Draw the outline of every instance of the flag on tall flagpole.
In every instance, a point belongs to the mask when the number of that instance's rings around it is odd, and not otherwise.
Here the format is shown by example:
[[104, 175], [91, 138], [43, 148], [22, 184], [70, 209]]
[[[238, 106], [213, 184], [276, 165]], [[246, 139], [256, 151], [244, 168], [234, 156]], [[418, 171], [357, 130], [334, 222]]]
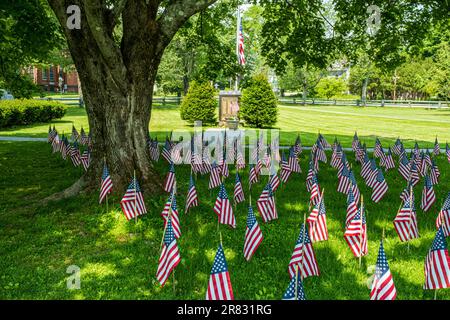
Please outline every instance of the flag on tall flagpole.
[[244, 66], [246, 62], [245, 58], [244, 49], [244, 40], [242, 24], [240, 10], [238, 5], [237, 14], [237, 41], [236, 48], [237, 58], [240, 65]]
[[216, 253], [212, 269], [210, 275], [208, 286], [206, 294], [206, 300], [234, 300], [234, 297], [231, 283], [227, 264], [223, 249], [222, 244], [220, 244]]

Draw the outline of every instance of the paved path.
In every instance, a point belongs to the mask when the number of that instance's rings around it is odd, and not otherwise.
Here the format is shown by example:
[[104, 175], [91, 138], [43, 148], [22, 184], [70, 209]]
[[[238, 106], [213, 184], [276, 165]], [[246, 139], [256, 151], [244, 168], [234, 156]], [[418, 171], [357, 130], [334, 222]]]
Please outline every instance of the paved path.
[[41, 138], [27, 137], [23, 137], [5, 136], [0, 136], [0, 141], [23, 141], [42, 142], [47, 142], [47, 138]]

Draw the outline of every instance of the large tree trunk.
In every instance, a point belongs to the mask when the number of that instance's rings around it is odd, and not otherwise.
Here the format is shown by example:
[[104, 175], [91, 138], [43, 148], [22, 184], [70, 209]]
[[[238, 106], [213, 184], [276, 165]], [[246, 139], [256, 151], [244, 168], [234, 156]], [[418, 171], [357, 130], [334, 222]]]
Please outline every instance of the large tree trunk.
[[[170, 2], [162, 11], [158, 0], [137, 1], [133, 0], [112, 0], [113, 7], [108, 7], [103, 0], [48, 0], [65, 32], [71, 54], [79, 74], [89, 121], [89, 128], [92, 139], [91, 156], [91, 164], [86, 174], [70, 188], [50, 198], [55, 199], [74, 195], [85, 189], [98, 189], [104, 161], [106, 161], [112, 177], [115, 192], [122, 194], [125, 190], [135, 172], [145, 193], [154, 193], [161, 189], [161, 176], [154, 170], [150, 160], [147, 146], [153, 89], [158, 68], [163, 52], [177, 31], [192, 14], [204, 9], [217, 0], [189, 0]], [[71, 5], [77, 5], [81, 10], [81, 29], [70, 30], [66, 26], [67, 15], [66, 10]], [[114, 26], [121, 20], [123, 25], [123, 35], [119, 46], [113, 35]]]

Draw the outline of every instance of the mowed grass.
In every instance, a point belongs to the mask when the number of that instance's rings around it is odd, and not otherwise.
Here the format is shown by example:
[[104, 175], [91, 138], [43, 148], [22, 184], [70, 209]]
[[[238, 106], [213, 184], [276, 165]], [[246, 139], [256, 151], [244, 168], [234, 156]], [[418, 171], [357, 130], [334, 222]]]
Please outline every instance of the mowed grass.
[[[42, 206], [41, 199], [70, 185], [82, 174], [82, 170], [52, 153], [48, 144], [35, 142], [0, 142], [0, 227], [0, 299], [204, 299], [212, 264], [219, 241], [217, 230], [217, 216], [212, 210], [218, 190], [207, 190], [209, 176], [198, 176], [196, 182], [200, 204], [186, 215], [184, 208], [189, 179], [189, 166], [176, 166], [178, 186], [177, 200], [181, 223], [182, 235], [178, 242], [182, 260], [175, 272], [175, 293], [171, 276], [165, 287], [160, 288], [155, 278], [163, 229], [163, 220], [159, 216], [168, 195], [144, 195], [148, 213], [136, 222], [126, 220], [118, 204], [125, 190], [117, 190], [109, 200], [109, 211], [98, 203], [98, 194], [92, 193]], [[360, 269], [343, 238], [346, 204], [346, 197], [337, 191], [336, 171], [327, 164], [320, 164], [319, 181], [325, 192], [329, 237], [329, 241], [313, 244], [321, 275], [303, 280], [307, 299], [369, 299], [367, 282], [372, 273], [367, 271], [375, 264], [382, 231], [385, 228], [385, 247], [399, 299], [433, 299], [434, 292], [423, 290], [424, 277], [423, 268], [426, 255], [435, 235], [435, 218], [450, 187], [450, 165], [443, 154], [436, 160], [442, 174], [436, 190], [437, 201], [427, 214], [419, 209], [422, 182], [415, 189], [420, 238], [408, 245], [399, 241], [392, 223], [400, 203], [399, 195], [406, 183], [395, 169], [385, 174], [389, 187], [387, 195], [377, 205], [370, 200], [370, 192], [361, 179], [352, 155], [348, 153], [360, 188], [366, 200], [369, 253], [364, 257]], [[236, 299], [280, 299], [289, 282], [287, 267], [307, 209], [309, 194], [306, 190], [307, 154], [303, 154], [301, 161], [302, 174], [292, 175], [288, 183], [275, 192], [279, 219], [265, 225], [258, 216], [264, 239], [253, 258], [247, 263], [242, 254], [249, 195], [247, 169], [242, 174], [247, 201], [235, 208], [237, 224], [236, 230], [220, 225], [232, 285]], [[71, 264], [81, 267], [81, 290], [66, 289], [67, 269]], [[268, 178], [263, 176], [252, 192], [253, 205], [256, 213], [255, 202]], [[225, 181], [228, 194], [232, 198], [235, 168], [230, 165], [230, 177]], [[450, 299], [450, 289], [438, 291], [437, 299]], [[167, 165], [162, 161], [156, 165], [163, 178], [168, 170]]]
[[[365, 108], [330, 106], [280, 106], [278, 123], [273, 127], [280, 130], [280, 141], [282, 145], [289, 145], [293, 143], [297, 134], [301, 134], [302, 142], [306, 145], [312, 145], [315, 141], [319, 132], [325, 135], [331, 143], [336, 136], [344, 147], [350, 147], [353, 135], [356, 130], [362, 141], [367, 143], [367, 147], [373, 147], [375, 138], [379, 137], [385, 148], [393, 144], [398, 136], [403, 139], [405, 147], [413, 147], [416, 140], [422, 148], [432, 148], [437, 137], [442, 147], [445, 147], [445, 142], [450, 140], [450, 109], [433, 109], [433, 110], [409, 108], [381, 108], [369, 107]], [[193, 126], [184, 121], [180, 118], [179, 107], [175, 105], [164, 105], [158, 104], [153, 107], [150, 128], [151, 136], [157, 136], [160, 141], [164, 140], [167, 133], [171, 131], [193, 131]], [[73, 123], [79, 131], [81, 127], [88, 131], [88, 120], [84, 109], [70, 106], [64, 118], [52, 122], [60, 133], [70, 134]], [[17, 136], [46, 137], [49, 124], [37, 124], [0, 130], [0, 136]]]

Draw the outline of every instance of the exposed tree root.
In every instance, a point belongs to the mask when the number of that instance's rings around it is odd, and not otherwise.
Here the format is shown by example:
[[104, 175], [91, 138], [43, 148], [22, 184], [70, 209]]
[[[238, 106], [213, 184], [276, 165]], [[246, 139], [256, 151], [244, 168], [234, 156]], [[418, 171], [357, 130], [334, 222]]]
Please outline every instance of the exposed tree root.
[[87, 182], [85, 176], [82, 176], [82, 177], [69, 187], [62, 191], [51, 195], [48, 197], [42, 200], [42, 204], [46, 204], [51, 201], [57, 201], [65, 199], [79, 195], [85, 188], [87, 186]]

